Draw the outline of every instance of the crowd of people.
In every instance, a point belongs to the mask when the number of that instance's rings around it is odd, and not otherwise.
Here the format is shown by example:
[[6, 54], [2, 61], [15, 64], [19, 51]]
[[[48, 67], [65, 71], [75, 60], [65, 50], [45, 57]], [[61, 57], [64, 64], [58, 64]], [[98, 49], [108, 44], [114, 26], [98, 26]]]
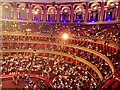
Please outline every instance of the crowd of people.
[[[26, 49], [30, 50], [28, 49], [35, 50], [43, 50], [56, 51], [65, 53], [77, 56], [85, 59], [89, 61], [98, 67], [101, 72], [102, 70], [103, 75], [106, 76], [106, 75], [111, 73], [111, 70], [107, 62], [102, 59], [102, 57], [98, 56], [93, 53], [89, 52], [79, 49], [75, 48], [71, 46], [72, 47], [58, 45], [56, 44], [50, 45], [52, 44], [44, 44], [46, 43], [42, 44], [35, 43], [33, 44], [32, 42], [30, 43], [18, 43], [20, 42], [14, 43], [10, 43], [11, 42], [7, 43], [4, 43], [4, 47], [6, 47], [10, 49]], [[119, 56], [118, 52], [116, 52], [114, 48], [112, 50], [112, 48], [105, 45], [99, 44], [92, 42], [92, 43], [88, 41], [81, 40], [77, 41], [73, 40], [68, 40], [68, 41], [64, 43], [77, 46], [83, 46], [89, 49], [94, 50], [105, 55], [110, 58], [110, 59], [117, 69], [118, 66], [119, 68]], [[55, 38], [41, 37], [41, 38], [33, 36], [35, 37], [33, 37], [31, 36], [30, 42], [31, 41], [46, 41], [50, 42], [61, 43], [62, 40], [57, 38], [56, 40]], [[13, 38], [16, 42], [16, 39], [14, 39], [19, 37], [20, 36], [16, 37], [18, 36], [9, 36], [12, 37], [8, 39], [12, 40]], [[20, 39], [22, 40], [25, 39], [26, 42], [28, 40], [25, 38], [23, 38], [24, 36], [21, 38], [23, 39], [19, 38]]]
[[[19, 58], [14, 56], [12, 57], [6, 57], [4, 61], [2, 63], [1, 72], [2, 70], [2, 75], [7, 74], [34, 74], [46, 77], [46, 78], [50, 79], [55, 89], [67, 89], [71, 88], [71, 90], [78, 88], [86, 88], [85, 84], [86, 86], [87, 84], [87, 88], [97, 88], [97, 86], [100, 82], [99, 78], [98, 77], [95, 72], [90, 72], [92, 71], [88, 68], [89, 69], [84, 68], [85, 66], [81, 64], [82, 65], [76, 65], [71, 62], [69, 62], [65, 60], [62, 58], [57, 58], [45, 57], [41, 56], [33, 57], [27, 56], [29, 57], [21, 56], [21, 54]], [[32, 86], [29, 82], [31, 82], [31, 78], [30, 80], [28, 76], [27, 75], [25, 81], [29, 83], [28, 84], [28, 86]], [[18, 84], [18, 80], [17, 78], [18, 77], [14, 77], [15, 83]], [[23, 61], [26, 61], [26, 65], [24, 67], [25, 62]], [[19, 61], [19, 65], [18, 63]], [[15, 79], [16, 78], [16, 80]]]
[[52, 86], [49, 84], [50, 83], [46, 81], [41, 78], [37, 75], [33, 75], [33, 76], [29, 74], [11, 74], [13, 75], [12, 78], [12, 83], [17, 86], [18, 86], [22, 83], [23, 83], [25, 84], [20, 87], [21, 88], [30, 89], [37, 90], [35, 89], [46, 90], [52, 90]]
[[[66, 30], [71, 36], [68, 40], [63, 40], [62, 38], [54, 36], [54, 34], [58, 35], [58, 33], [61, 34], [65, 32], [65, 31], [60, 31], [60, 27], [58, 31], [52, 29], [46, 33], [50, 35], [44, 36], [39, 36], [38, 34], [34, 34], [28, 35], [27, 33], [22, 35], [3, 35], [2, 37], [3, 43], [2, 50], [8, 50], [12, 49], [19, 50], [32, 50], [34, 53], [31, 57], [31, 55], [25, 55], [25, 52], [23, 51], [23, 55], [19, 54], [20, 55], [13, 54], [15, 55], [4, 55], [4, 57], [2, 61], [2, 66], [0, 69], [2, 71], [1, 75], [12, 74], [21, 74], [19, 73], [26, 74], [35, 74], [43, 76], [49, 78], [52, 83], [55, 89], [68, 89], [72, 90], [75, 89], [79, 90], [81, 88], [85, 89], [86, 88], [90, 88], [90, 89], [94, 88], [98, 88], [99, 85], [101, 81], [99, 79], [95, 71], [91, 70], [90, 67], [80, 62], [78, 63], [80, 64], [75, 64], [73, 59], [72, 58], [72, 62], [68, 62], [66, 59], [61, 56], [60, 58], [57, 58], [56, 55], [51, 58], [50, 56], [49, 58], [50, 53], [47, 57], [39, 56], [39, 57], [35, 55], [34, 49], [35, 50], [47, 50], [52, 52], [52, 51], [64, 53], [82, 58], [90, 62], [98, 68], [101, 72], [105, 80], [106, 78], [107, 80], [108, 75], [112, 74], [112, 71], [108, 63], [101, 57], [100, 56], [82, 49], [76, 48], [75, 49], [76, 46], [81, 47], [83, 47], [90, 50], [96, 51], [108, 57], [116, 68], [118, 68], [120, 64], [120, 59], [119, 49], [109, 46], [107, 45], [110, 43], [116, 43], [119, 47], [120, 39], [120, 28], [111, 25], [110, 27], [106, 27], [94, 26], [89, 28], [89, 25], [85, 28], [81, 28], [81, 26], [74, 26], [74, 25], [69, 27], [68, 26]], [[96, 41], [99, 40], [105, 40], [104, 44], [98, 44]], [[28, 82], [32, 82], [29, 79], [28, 80]]]
[[117, 25], [103, 26], [105, 25], [101, 26], [97, 25], [96, 26], [92, 26], [87, 28], [88, 29], [84, 28], [83, 29], [82, 31], [78, 26], [74, 28], [70, 29], [75, 31], [73, 31], [74, 35], [72, 35], [76, 37], [77, 38], [81, 38], [79, 37], [83, 36], [89, 39], [98, 40], [108, 40], [106, 41], [111, 42], [120, 43], [120, 36], [119, 38], [120, 34], [120, 29], [119, 24], [117, 27]]

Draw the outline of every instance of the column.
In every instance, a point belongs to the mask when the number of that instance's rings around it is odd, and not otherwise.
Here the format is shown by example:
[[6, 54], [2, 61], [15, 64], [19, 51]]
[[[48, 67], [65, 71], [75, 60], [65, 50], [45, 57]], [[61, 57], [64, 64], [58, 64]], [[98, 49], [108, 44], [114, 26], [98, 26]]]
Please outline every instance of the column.
[[86, 4], [85, 8], [86, 6], [85, 11], [85, 22], [89, 21], [88, 20], [88, 14], [89, 4], [90, 3], [86, 2]]
[[104, 15], [104, 8], [105, 2], [102, 2], [101, 5], [100, 18], [99, 22], [100, 21], [103, 21], [104, 17], [103, 19]]
[[104, 16], [103, 17], [105, 22], [107, 13], [107, 8], [105, 8], [104, 12]]
[[60, 5], [58, 5], [57, 12], [57, 22], [61, 21], [60, 20]]
[[2, 19], [2, 3], [0, 1], [0, 19]]
[[13, 9], [14, 14], [13, 17], [14, 20], [17, 20], [17, 15], [18, 17], [17, 12], [17, 4], [18, 3], [14, 2]]
[[118, 7], [118, 21], [120, 21], [120, 2], [119, 0]]
[[28, 4], [28, 12], [29, 10], [28, 15], [28, 20], [31, 21], [32, 21], [32, 5], [30, 4]]
[[91, 11], [92, 10], [88, 11], [88, 13], [87, 20], [90, 21]]
[[46, 22], [47, 14], [47, 7], [48, 6], [44, 5], [44, 15], [43, 13], [44, 17], [43, 15], [43, 21]]
[[[1, 21], [2, 17], [2, 3], [0, 1], [0, 36], [2, 33], [1, 34], [2, 29], [2, 19]], [[2, 39], [0, 37], [0, 42], [2, 42]], [[0, 47], [0, 49], [1, 49], [1, 48]]]
[[71, 18], [70, 22], [73, 22], [74, 16], [74, 8], [72, 3], [71, 6]]

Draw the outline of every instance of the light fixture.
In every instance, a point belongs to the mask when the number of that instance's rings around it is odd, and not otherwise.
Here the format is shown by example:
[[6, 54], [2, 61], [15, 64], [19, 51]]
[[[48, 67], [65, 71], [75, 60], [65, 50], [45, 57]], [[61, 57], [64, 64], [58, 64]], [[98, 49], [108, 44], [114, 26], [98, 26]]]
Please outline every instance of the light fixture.
[[67, 33], [64, 33], [62, 36], [63, 39], [66, 40], [70, 37], [69, 36]]
[[5, 7], [6, 8], [8, 8], [7, 4]]
[[96, 11], [97, 7], [97, 6], [95, 6], [94, 8]]
[[22, 10], [25, 10], [24, 6], [23, 8], [22, 6]]
[[65, 8], [64, 12], [68, 12], [67, 8], [66, 10]]
[[66, 20], [63, 20], [63, 23], [66, 23]]
[[114, 3], [109, 4], [112, 6], [114, 6]]
[[37, 14], [38, 14], [38, 11], [35, 11], [32, 13]]

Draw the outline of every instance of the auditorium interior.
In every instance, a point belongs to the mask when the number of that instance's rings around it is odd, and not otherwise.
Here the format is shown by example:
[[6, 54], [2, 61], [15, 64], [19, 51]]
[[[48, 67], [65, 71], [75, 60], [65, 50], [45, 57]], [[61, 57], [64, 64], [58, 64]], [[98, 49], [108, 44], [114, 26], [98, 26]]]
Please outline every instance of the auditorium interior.
[[58, 0], [3, 0], [0, 3], [0, 66], [0, 89], [18, 89], [22, 90], [26, 89], [39, 90], [90, 90], [94, 89], [101, 90], [103, 89], [108, 90], [120, 90], [120, 0]]

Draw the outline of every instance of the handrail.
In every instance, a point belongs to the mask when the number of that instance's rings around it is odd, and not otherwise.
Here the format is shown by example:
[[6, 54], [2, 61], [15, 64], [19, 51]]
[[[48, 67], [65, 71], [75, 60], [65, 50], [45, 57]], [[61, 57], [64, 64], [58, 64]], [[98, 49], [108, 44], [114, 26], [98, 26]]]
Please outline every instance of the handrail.
[[[116, 78], [116, 73], [118, 77], [119, 74], [120, 76], [120, 66], [116, 71], [115, 69], [115, 73], [109, 75], [108, 78], [102, 81], [99, 86], [100, 87], [104, 88], [105, 86], [102, 86], [109, 82], [110, 78], [112, 80]], [[108, 87], [106, 87], [106, 88], [107, 88]]]
[[[96, 66], [91, 63], [88, 61], [84, 59], [77, 56], [71, 55], [64, 53], [54, 51], [44, 50], [36, 50], [36, 54], [38, 52], [45, 53], [49, 53], [57, 55], [55, 54], [59, 55], [64, 56], [71, 58], [74, 58], [72, 59], [77, 58], [75, 59], [85, 64], [93, 69], [98, 75], [101, 81], [103, 80], [103, 77], [101, 73]], [[24, 52], [22, 51], [27, 52], [32, 52], [34, 51], [30, 50], [26, 49], [28, 50], [24, 49], [18, 50], [10, 49], [8, 50], [4, 50], [1, 52]]]
[[[80, 36], [79, 39], [77, 38], [69, 38], [72, 40], [76, 40], [80, 41], [78, 40], [82, 39], [94, 42], [99, 44], [103, 44], [104, 43], [96, 42], [94, 40], [84, 36]], [[9, 32], [4, 32], [3, 35], [15, 35], [26, 36], [25, 32], [13, 32], [15, 33], [11, 32], [7, 33]], [[48, 37], [52, 37], [50, 35], [45, 33], [46, 34], [42, 33], [38, 33], [40, 34], [34, 33], [29, 33], [29, 35], [26, 35], [29, 36], [33, 35], [34, 37], [34, 35], [39, 36], [46, 37], [44, 36]], [[113, 45], [110, 44], [108, 44], [108, 46], [113, 48], [118, 49], [120, 49], [120, 47], [118, 46], [116, 46], [114, 45], [114, 48]], [[57, 36], [55, 35], [54, 34], [53, 38], [59, 38], [61, 37], [58, 37], [58, 34]], [[100, 39], [100, 41], [101, 41], [101, 40]], [[107, 40], [106, 39], [106, 41], [107, 41]]]
[[33, 43], [46, 44], [51, 44], [64, 46], [76, 48], [82, 50], [84, 50], [88, 52], [93, 53], [98, 56], [100, 57], [107, 62], [112, 70], [112, 73], [114, 73], [115, 68], [113, 64], [110, 59], [106, 56], [94, 50], [89, 49], [85, 47], [72, 45], [70, 44], [65, 44], [52, 42], [42, 41], [33, 41], [35, 42], [31, 41], [6, 41], [6, 42], [10, 43], [8, 42], [12, 42], [19, 43], [17, 42], [22, 43]]
[[[53, 85], [51, 81], [47, 78], [46, 77], [34, 74], [27, 74], [28, 76], [41, 79], [45, 81], [51, 85], [53, 89]], [[15, 76], [25, 76], [25, 74], [6, 74], [8, 75], [4, 75], [0, 76], [0, 79], [9, 78]]]

